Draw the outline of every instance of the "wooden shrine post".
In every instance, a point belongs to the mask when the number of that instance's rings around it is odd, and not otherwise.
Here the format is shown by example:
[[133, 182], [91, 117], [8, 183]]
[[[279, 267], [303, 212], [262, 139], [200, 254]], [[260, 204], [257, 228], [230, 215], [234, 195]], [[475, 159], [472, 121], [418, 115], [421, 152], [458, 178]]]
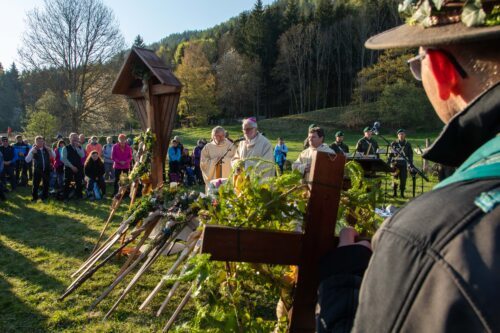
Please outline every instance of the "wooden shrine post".
[[315, 310], [317, 298], [317, 289], [319, 285], [319, 261], [322, 256], [335, 247], [334, 236], [343, 178], [345, 161], [344, 155], [331, 155], [321, 152], [314, 152], [311, 168], [310, 196], [302, 233], [294, 232], [269, 231], [261, 230], [212, 226], [205, 226], [201, 253], [210, 253], [212, 260], [245, 262], [290, 265], [298, 265], [298, 278], [294, 292], [290, 326], [290, 333], [308, 333], [315, 332]]
[[151, 181], [154, 188], [163, 181], [164, 163], [167, 154], [170, 138], [173, 128], [182, 85], [160, 58], [152, 50], [141, 48], [133, 47], [125, 61], [112, 88], [112, 93], [125, 95], [134, 106], [135, 111], [139, 119], [143, 131], [150, 129], [155, 135], [156, 141], [153, 147], [153, 155], [151, 175]]

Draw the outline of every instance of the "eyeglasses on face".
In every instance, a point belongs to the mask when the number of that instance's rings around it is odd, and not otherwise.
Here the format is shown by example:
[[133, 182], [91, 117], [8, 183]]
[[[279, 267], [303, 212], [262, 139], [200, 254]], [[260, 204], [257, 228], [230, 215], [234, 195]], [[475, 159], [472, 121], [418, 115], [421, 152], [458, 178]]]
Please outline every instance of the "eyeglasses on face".
[[[438, 49], [424, 49], [424, 52], [419, 54], [416, 56], [408, 60], [407, 63], [409, 66], [411, 72], [416, 80], [422, 81], [422, 62], [425, 58], [427, 54], [431, 52], [438, 51]], [[440, 52], [445, 55], [448, 59], [453, 65], [459, 74], [463, 78], [467, 78], [467, 73], [452, 54], [444, 50], [439, 49]]]

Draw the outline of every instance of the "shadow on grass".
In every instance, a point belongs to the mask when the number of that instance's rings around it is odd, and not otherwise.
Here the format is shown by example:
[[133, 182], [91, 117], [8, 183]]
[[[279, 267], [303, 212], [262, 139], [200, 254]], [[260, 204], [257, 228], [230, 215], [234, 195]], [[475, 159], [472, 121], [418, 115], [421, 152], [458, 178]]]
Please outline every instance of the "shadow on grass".
[[[8, 207], [3, 209], [9, 214], [6, 216], [2, 216], [0, 220], [0, 233], [8, 239], [25, 245], [33, 249], [40, 248], [59, 253], [67, 257], [82, 258], [88, 255], [88, 248], [93, 246], [93, 241], [97, 239], [99, 233], [91, 229], [83, 222], [69, 216], [72, 213], [65, 207], [59, 206], [59, 203], [40, 203], [32, 204], [24, 197], [19, 194], [14, 193], [9, 196]], [[87, 212], [91, 212], [93, 208], [89, 208], [86, 204], [82, 202], [82, 206], [78, 213], [87, 215]]]
[[44, 326], [44, 323], [48, 318], [37, 311], [18, 298], [15, 294], [11, 292], [12, 286], [7, 281], [0, 277], [0, 331], [5, 333], [12, 332], [47, 332], [47, 330]]

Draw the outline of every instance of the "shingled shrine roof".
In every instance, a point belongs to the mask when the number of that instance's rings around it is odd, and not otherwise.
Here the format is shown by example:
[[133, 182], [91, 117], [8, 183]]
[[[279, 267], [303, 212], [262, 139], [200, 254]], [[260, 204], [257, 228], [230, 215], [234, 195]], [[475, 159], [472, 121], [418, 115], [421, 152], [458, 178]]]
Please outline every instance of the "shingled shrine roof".
[[153, 75], [153, 80], [160, 84], [168, 86], [178, 87], [182, 86], [179, 80], [173, 75], [171, 71], [155, 53], [154, 51], [148, 49], [133, 47], [130, 52], [119, 73], [112, 87], [112, 93], [117, 94], [128, 95], [130, 88], [141, 86], [142, 84], [139, 79], [133, 76], [132, 72], [134, 64], [142, 63], [150, 70]]

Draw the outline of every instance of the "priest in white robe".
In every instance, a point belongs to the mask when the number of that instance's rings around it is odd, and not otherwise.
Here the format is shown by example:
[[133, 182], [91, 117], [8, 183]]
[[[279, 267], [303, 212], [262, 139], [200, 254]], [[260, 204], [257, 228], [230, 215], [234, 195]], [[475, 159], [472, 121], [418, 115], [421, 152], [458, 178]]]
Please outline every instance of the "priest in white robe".
[[236, 150], [236, 146], [225, 137], [225, 128], [218, 126], [212, 129], [212, 141], [205, 145], [201, 152], [200, 162], [200, 166], [205, 184], [209, 184], [210, 181], [220, 178], [228, 178], [231, 173], [231, 162]]
[[[240, 142], [232, 160], [232, 166], [236, 165], [239, 161], [254, 157], [268, 161], [272, 163], [262, 163], [259, 169], [263, 171], [270, 168], [272, 168], [263, 175], [265, 177], [271, 177], [275, 175], [273, 148], [268, 139], [261, 134], [258, 130], [256, 118], [252, 117], [244, 120], [242, 128], [245, 140]], [[245, 161], [244, 169], [256, 164], [260, 161]]]

